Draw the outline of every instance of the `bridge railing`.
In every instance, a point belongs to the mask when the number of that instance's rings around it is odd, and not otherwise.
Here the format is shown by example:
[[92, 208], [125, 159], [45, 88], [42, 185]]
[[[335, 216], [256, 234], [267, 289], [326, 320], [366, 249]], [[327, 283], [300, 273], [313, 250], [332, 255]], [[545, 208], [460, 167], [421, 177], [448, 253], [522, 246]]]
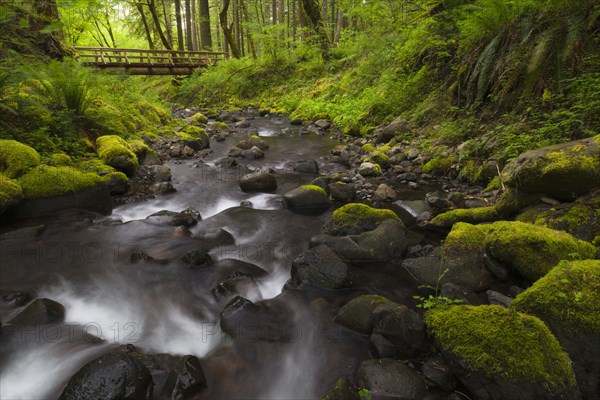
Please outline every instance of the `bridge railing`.
[[96, 47], [75, 47], [78, 56], [84, 63], [93, 64], [98, 66], [107, 65], [133, 65], [156, 66], [162, 67], [167, 66], [193, 66], [212, 65], [218, 61], [226, 59], [228, 54], [224, 52], [194, 51], [160, 50]]

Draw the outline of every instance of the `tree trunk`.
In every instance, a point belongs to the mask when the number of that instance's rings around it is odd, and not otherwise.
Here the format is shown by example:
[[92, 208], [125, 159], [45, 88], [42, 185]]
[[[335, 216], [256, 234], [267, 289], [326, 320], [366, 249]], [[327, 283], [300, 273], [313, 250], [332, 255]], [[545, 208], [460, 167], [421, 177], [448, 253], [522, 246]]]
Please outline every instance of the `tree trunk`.
[[171, 14], [168, 12], [166, 2], [167, 1], [163, 0], [163, 12], [164, 20], [166, 31], [166, 36], [168, 41], [171, 45], [172, 47], [173, 43], [172, 25], [171, 20]]
[[198, 31], [196, 7], [196, 2], [195, 0], [191, 0], [191, 7], [192, 29], [192, 36], [193, 50], [196, 51], [198, 50], [198, 46], [199, 40], [198, 35]]
[[271, 20], [272, 24], [276, 24], [277, 22], [277, 0], [272, 0], [271, 13]]
[[177, 34], [178, 50], [182, 51], [185, 50], [184, 43], [183, 23], [182, 19], [181, 10], [181, 0], [175, 0], [176, 21], [177, 27]]
[[210, 50], [212, 47], [212, 40], [211, 33], [210, 20], [209, 7], [208, 0], [199, 0], [200, 26], [200, 47], [204, 50]]
[[136, 2], [135, 4], [137, 9], [140, 14], [144, 28], [147, 41], [148, 41], [149, 49], [154, 49], [154, 43], [152, 37], [151, 30], [149, 25], [145, 14], [141, 3]]
[[168, 41], [163, 32], [160, 22], [159, 16], [157, 12], [154, 0], [147, 0], [147, 4], [151, 13], [152, 17], [156, 30], [163, 45], [167, 50], [172, 50], [172, 46]]
[[185, 20], [186, 42], [186, 46], [187, 50], [193, 51], [192, 27], [191, 4], [191, 0], [185, 0]]
[[236, 58], [241, 58], [241, 54], [239, 49], [236, 44], [235, 40], [233, 36], [232, 27], [228, 25], [227, 18], [228, 11], [231, 0], [223, 0], [223, 7], [219, 15], [220, 24], [223, 31], [226, 46], [228, 45], [231, 49], [232, 56]]
[[[248, 26], [246, 32], [248, 47], [252, 55], [252, 58], [255, 59], [257, 58], [256, 49], [250, 28]], [[243, 15], [246, 21], [250, 21], [249, 13], [245, 2], [243, 1], [241, 2], [243, 13]]]
[[317, 36], [321, 49], [322, 55], [326, 58], [328, 54], [329, 47], [330, 45], [328, 36], [324, 26], [320, 10], [319, 5], [316, 0], [302, 0], [302, 7], [305, 14], [312, 29]]
[[56, 0], [37, 0], [33, 2], [34, 11], [36, 15], [31, 22], [32, 30], [36, 32], [40, 38], [39, 48], [46, 54], [53, 58], [62, 59], [67, 53], [61, 44], [64, 37], [62, 30], [56, 29], [50, 29], [47, 33], [45, 29], [47, 26], [52, 25], [57, 26], [60, 21]]
[[285, 1], [283, 0], [277, 0], [278, 18], [278, 22], [282, 24], [285, 22]]

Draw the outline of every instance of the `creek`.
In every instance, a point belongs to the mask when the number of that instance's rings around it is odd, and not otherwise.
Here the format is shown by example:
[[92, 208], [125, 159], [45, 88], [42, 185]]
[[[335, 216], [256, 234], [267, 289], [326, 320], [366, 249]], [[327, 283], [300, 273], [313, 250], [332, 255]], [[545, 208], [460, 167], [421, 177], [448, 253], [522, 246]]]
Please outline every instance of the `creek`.
[[[247, 130], [240, 130], [222, 142], [211, 141], [211, 152], [203, 159], [168, 162], [177, 192], [147, 201], [117, 207], [109, 217], [76, 210], [19, 222], [18, 226], [45, 225], [45, 229], [39, 237], [1, 241], [0, 291], [24, 291], [57, 301], [66, 307], [65, 323], [14, 329], [2, 341], [0, 365], [0, 399], [45, 399], [58, 397], [69, 378], [84, 364], [118, 346], [131, 343], [145, 354], [191, 354], [199, 357], [209, 386], [201, 398], [318, 398], [334, 385], [338, 378], [352, 375], [362, 360], [369, 359], [369, 338], [349, 331], [334, 323], [334, 316], [342, 305], [359, 294], [376, 293], [402, 304], [414, 305], [416, 290], [396, 261], [354, 268], [355, 284], [352, 289], [334, 291], [287, 284], [293, 260], [301, 253], [331, 215], [332, 209], [319, 216], [298, 214], [282, 208], [281, 195], [301, 184], [310, 183], [316, 176], [293, 172], [293, 165], [300, 160], [316, 159], [323, 174], [346, 170], [342, 166], [329, 162], [326, 157], [337, 142], [326, 135], [279, 133], [291, 126], [286, 119], [265, 117], [250, 121], [269, 146], [264, 159], [239, 162], [248, 168], [271, 168], [276, 172], [278, 188], [274, 194], [250, 194], [240, 191], [237, 180], [247, 171], [243, 167], [221, 168], [217, 163], [240, 138], [247, 136]], [[188, 230], [148, 221], [144, 218], [160, 210], [180, 211], [190, 207], [199, 211], [203, 219]], [[221, 331], [220, 313], [235, 294], [255, 303], [247, 312], [237, 313], [227, 320], [227, 333]], [[209, 254], [215, 264], [192, 268], [179, 260], [180, 256], [198, 248]], [[21, 308], [0, 308], [0, 319], [4, 323]], [[406, 191], [405, 199], [423, 198], [423, 192]], [[132, 263], [132, 253], [150, 256]], [[252, 208], [239, 206], [244, 199], [252, 202]], [[155, 394], [160, 390], [160, 379], [155, 379]]]

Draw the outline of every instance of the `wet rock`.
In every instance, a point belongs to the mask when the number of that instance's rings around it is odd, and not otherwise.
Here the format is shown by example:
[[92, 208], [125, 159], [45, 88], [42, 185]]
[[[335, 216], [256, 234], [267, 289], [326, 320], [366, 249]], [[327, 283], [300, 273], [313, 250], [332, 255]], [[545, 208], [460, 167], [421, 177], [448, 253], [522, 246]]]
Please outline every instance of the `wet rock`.
[[277, 183], [274, 175], [268, 172], [264, 171], [260, 171], [245, 175], [241, 177], [239, 182], [240, 188], [243, 192], [274, 192], [277, 188]]
[[42, 325], [46, 324], [59, 323], [64, 321], [65, 313], [65, 309], [63, 305], [53, 300], [45, 298], [38, 298], [29, 303], [26, 307], [13, 317], [9, 319], [8, 323], [15, 325]]
[[323, 129], [325, 130], [330, 128], [331, 126], [331, 122], [327, 120], [323, 119], [319, 119], [314, 122], [315, 126], [321, 129]]
[[168, 166], [164, 165], [160, 165], [160, 166], [153, 167], [153, 169], [155, 176], [155, 182], [170, 182], [172, 178], [171, 171], [171, 170]]
[[329, 184], [325, 177], [318, 177], [311, 182], [311, 184], [319, 187], [323, 189], [329, 197], [330, 193]]
[[399, 210], [397, 212], [403, 222], [409, 226], [415, 225], [420, 221], [422, 216], [426, 213], [430, 214], [432, 210], [430, 205], [426, 201], [420, 200], [400, 200], [393, 203]]
[[320, 400], [362, 400], [358, 393], [356, 389], [346, 379], [340, 378], [336, 383], [335, 387], [324, 396]]
[[374, 323], [373, 335], [379, 335], [387, 339], [393, 345], [397, 348], [396, 355], [405, 359], [413, 357], [423, 350], [426, 336], [424, 323], [421, 317], [416, 313], [403, 305], [398, 305], [392, 309], [386, 308], [384, 312], [380, 313]]
[[105, 183], [111, 195], [122, 195], [128, 192], [130, 186], [128, 180], [123, 177], [121, 174], [111, 173], [108, 180]]
[[404, 181], [415, 182], [419, 179], [418, 175], [414, 173], [402, 173], [397, 176], [396, 180], [400, 181]]
[[393, 344], [389, 340], [383, 336], [379, 334], [372, 334], [370, 338], [370, 350], [372, 355], [376, 358], [393, 358], [397, 356], [398, 348]]
[[207, 388], [207, 383], [200, 361], [196, 356], [191, 355], [187, 355], [181, 358], [181, 359], [170, 373], [165, 383], [161, 392], [162, 398], [176, 400], [189, 398], [198, 393], [203, 389]]
[[99, 399], [122, 400], [152, 399], [154, 386], [151, 375], [145, 365], [138, 359], [129, 354], [120, 352], [106, 354], [92, 361], [84, 366], [74, 375], [70, 379], [59, 398], [61, 400]]
[[305, 281], [315, 286], [330, 289], [338, 289], [348, 287], [352, 284], [352, 276], [346, 264], [328, 247], [324, 245], [320, 245], [304, 252], [297, 258], [293, 261], [291, 273], [293, 282], [300, 283]]
[[237, 147], [234, 147], [228, 151], [230, 152], [228, 153], [229, 157], [240, 157], [242, 156], [242, 152], [243, 150]]
[[335, 321], [339, 324], [358, 333], [368, 334], [372, 332], [373, 328], [373, 310], [379, 305], [390, 301], [387, 298], [375, 295], [363, 295], [353, 299], [342, 307], [335, 317]]
[[408, 122], [404, 119], [397, 119], [386, 126], [378, 132], [375, 140], [375, 144], [387, 143], [396, 136], [395, 135], [409, 132], [409, 126]]
[[241, 157], [248, 159], [253, 160], [264, 158], [264, 152], [257, 147], [255, 146], [247, 150], [242, 150], [241, 153]]
[[305, 185], [286, 193], [283, 197], [283, 203], [286, 208], [295, 211], [310, 214], [319, 214], [328, 210], [331, 206], [331, 202], [325, 191], [319, 187], [314, 185]]
[[311, 246], [325, 245], [329, 247], [341, 258], [346, 261], [357, 265], [363, 263], [369, 264], [375, 262], [389, 260], [401, 256], [407, 248], [407, 238], [406, 231], [402, 223], [394, 220], [386, 220], [373, 230], [358, 235], [344, 236], [341, 237], [324, 234], [318, 235], [311, 239]]
[[257, 136], [251, 136], [250, 138], [244, 139], [235, 146], [243, 150], [248, 150], [254, 147], [256, 147], [262, 151], [269, 149], [269, 146], [264, 140]]
[[361, 203], [350, 203], [341, 207], [334, 212], [331, 219], [324, 226], [322, 230], [323, 233], [337, 236], [359, 234], [376, 228], [382, 222], [389, 219], [401, 222], [397, 215], [392, 211], [388, 209], [377, 209]]
[[240, 206], [242, 207], [249, 208], [253, 208], [253, 203], [251, 201], [247, 200], [243, 200], [240, 202]]
[[438, 191], [427, 193], [425, 198], [428, 203], [433, 207], [440, 212], [451, 208], [451, 203], [447, 200], [447, 196], [445, 192], [441, 191]]
[[145, 166], [153, 166], [162, 164], [162, 161], [158, 153], [154, 151], [147, 151], [139, 160], [139, 164]]
[[319, 172], [319, 167], [316, 161], [314, 160], [308, 160], [304, 161], [298, 161], [294, 167], [294, 171], [301, 173], [314, 174], [318, 174]]
[[511, 271], [488, 254], [487, 253], [483, 255], [483, 263], [492, 274], [497, 278], [501, 280], [507, 280]]
[[164, 195], [173, 193], [177, 192], [173, 185], [169, 182], [161, 182], [153, 185], [152, 184], [151, 190], [154, 194], [159, 195]]
[[463, 207], [465, 202], [466, 196], [464, 193], [458, 192], [451, 192], [448, 196], [448, 201], [449, 201], [456, 207]]
[[201, 267], [213, 265], [213, 261], [210, 255], [201, 250], [194, 250], [185, 254], [184, 256], [180, 257], [180, 261], [181, 261], [186, 265], [190, 267]]
[[466, 304], [473, 304], [476, 297], [476, 295], [462, 286], [451, 282], [448, 282], [441, 285], [440, 291], [440, 295], [449, 299], [454, 300], [459, 300]]
[[506, 308], [509, 308], [513, 300], [513, 299], [500, 293], [496, 291], [491, 290], [487, 290], [486, 292], [488, 299], [489, 304], [502, 306]]
[[201, 219], [198, 211], [194, 209], [189, 208], [181, 212], [177, 212], [166, 210], [162, 210], [147, 217], [146, 220], [150, 222], [169, 225], [174, 226], [181, 226], [190, 227], [196, 225], [199, 219]]
[[354, 200], [356, 195], [356, 189], [355, 185], [351, 183], [336, 182], [329, 185], [331, 195], [334, 200], [342, 202], [349, 202]]
[[450, 371], [449, 367], [441, 357], [436, 357], [429, 360], [423, 364], [421, 371], [427, 382], [440, 389], [447, 392], [452, 392], [456, 386], [456, 382]]
[[400, 361], [385, 358], [368, 360], [362, 362], [357, 372], [357, 382], [359, 386], [368, 389], [373, 397], [377, 399], [386, 399], [409, 400], [421, 399], [426, 394], [426, 386], [422, 378], [413, 370]]
[[183, 156], [189, 158], [189, 157], [193, 157], [195, 154], [195, 150], [190, 147], [186, 145], [182, 150], [181, 153]]
[[374, 196], [376, 200], [393, 202], [397, 199], [397, 195], [394, 189], [393, 189], [389, 186], [383, 183], [378, 186], [374, 193]]

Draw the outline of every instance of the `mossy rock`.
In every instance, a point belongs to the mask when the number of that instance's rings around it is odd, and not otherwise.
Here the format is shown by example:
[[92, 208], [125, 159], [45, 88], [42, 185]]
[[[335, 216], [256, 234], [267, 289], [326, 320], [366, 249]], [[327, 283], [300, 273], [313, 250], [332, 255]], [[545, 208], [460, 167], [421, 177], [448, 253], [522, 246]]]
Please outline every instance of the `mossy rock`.
[[69, 166], [73, 165], [73, 161], [71, 157], [66, 154], [62, 153], [53, 153], [55, 154], [51, 154], [49, 158], [48, 165], [55, 166]]
[[129, 140], [128, 143], [130, 148], [135, 154], [138, 159], [141, 159], [146, 154], [153, 150], [141, 139], [132, 139], [134, 140]]
[[456, 376], [477, 398], [522, 400], [537, 399], [577, 399], [579, 396], [574, 375], [569, 358], [555, 338], [543, 322], [536, 317], [509, 310], [499, 306], [453, 306], [434, 308], [426, 313], [425, 320], [428, 330]]
[[507, 165], [502, 172], [502, 179], [508, 186], [532, 193], [544, 193], [563, 201], [569, 201], [592, 190], [600, 187], [600, 135], [595, 137], [546, 147], [529, 151], [520, 155], [517, 159]]
[[511, 305], [512, 309], [534, 315], [542, 319], [555, 335], [574, 361], [574, 367], [576, 378], [585, 398], [593, 398], [597, 395], [600, 384], [600, 260], [580, 260], [578, 261], [563, 261], [532, 286], [517, 296]]
[[546, 321], [551, 320], [553, 324], [559, 324], [563, 329], [593, 334], [600, 337], [600, 260], [578, 260], [576, 261], [562, 261], [547, 274], [538, 280], [529, 288], [517, 296], [511, 306], [515, 310], [535, 315]]
[[390, 302], [387, 298], [376, 295], [361, 295], [351, 300], [340, 309], [335, 318], [335, 321], [339, 324], [347, 328], [360, 333], [367, 334], [371, 333], [373, 329], [374, 319], [372, 314], [374, 309], [381, 304]]
[[375, 229], [380, 224], [384, 221], [389, 219], [401, 222], [400, 218], [392, 211], [387, 209], [377, 209], [361, 203], [351, 203], [343, 206], [338, 209], [333, 213], [332, 218], [323, 228], [324, 232], [331, 235], [353, 235], [358, 234]]
[[361, 148], [362, 151], [367, 154], [371, 153], [376, 150], [374, 146], [370, 143], [365, 143]]
[[354, 388], [350, 382], [343, 378], [340, 378], [336, 383], [333, 389], [320, 399], [323, 400], [362, 400], [356, 388]]
[[191, 125], [198, 126], [204, 126], [208, 123], [208, 119], [204, 114], [200, 113], [196, 113], [196, 114], [189, 118], [189, 122]]
[[23, 197], [23, 193], [21, 187], [16, 180], [11, 179], [0, 173], [0, 214], [7, 210], [10, 207], [17, 204]]
[[0, 139], [0, 173], [2, 173], [9, 178], [17, 178], [25, 173], [32, 168], [37, 167], [40, 163], [40, 156], [35, 149], [14, 140], [6, 140]]
[[128, 175], [132, 175], [138, 165], [138, 160], [130, 145], [122, 138], [116, 135], [108, 135], [99, 137], [96, 141], [97, 149], [97, 153], [100, 159], [106, 164], [120, 170]]
[[390, 164], [389, 158], [384, 152], [376, 150], [371, 153], [370, 158], [373, 162], [379, 165], [384, 168], [387, 168]]
[[40, 165], [18, 179], [18, 182], [22, 188], [24, 199], [28, 200], [52, 197], [75, 193], [95, 188], [103, 184], [102, 178], [94, 173], [87, 173], [72, 167], [56, 167]]
[[99, 159], [93, 159], [89, 160], [85, 160], [78, 163], [78, 168], [85, 172], [92, 172], [102, 176], [112, 172], [116, 172], [115, 168], [105, 164]]
[[449, 171], [451, 166], [456, 162], [456, 158], [452, 156], [436, 156], [429, 161], [423, 166], [422, 171], [425, 173], [441, 176], [446, 175]]
[[465, 222], [473, 224], [496, 221], [502, 219], [507, 219], [526, 207], [539, 203], [540, 195], [524, 193], [514, 190], [507, 190], [496, 204], [492, 206], [467, 209], [459, 209], [448, 211], [438, 215], [431, 220], [430, 224], [435, 227], [446, 228], [452, 227], [456, 222]]
[[209, 138], [204, 129], [195, 126], [187, 125], [182, 130], [182, 131], [177, 133], [177, 136], [189, 147], [196, 151], [198, 151], [210, 147], [210, 143]]
[[283, 197], [283, 203], [285, 207], [291, 210], [303, 213], [312, 214], [319, 214], [324, 212], [331, 207], [331, 202], [327, 194], [324, 189], [316, 185], [308, 184], [287, 192]]
[[594, 258], [596, 251], [595, 247], [589, 243], [580, 240], [565, 232], [521, 222], [498, 221], [492, 224], [479, 226], [486, 234], [486, 250], [488, 255], [505, 266], [516, 270], [523, 276], [533, 282], [547, 274], [559, 261], [572, 259], [576, 257], [584, 259], [590, 259]]

